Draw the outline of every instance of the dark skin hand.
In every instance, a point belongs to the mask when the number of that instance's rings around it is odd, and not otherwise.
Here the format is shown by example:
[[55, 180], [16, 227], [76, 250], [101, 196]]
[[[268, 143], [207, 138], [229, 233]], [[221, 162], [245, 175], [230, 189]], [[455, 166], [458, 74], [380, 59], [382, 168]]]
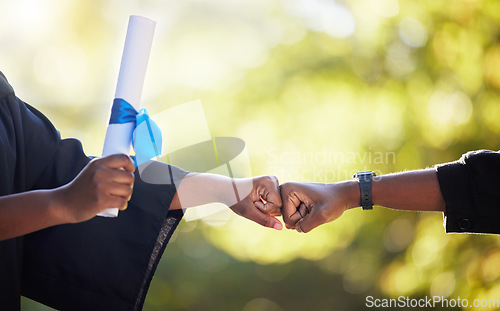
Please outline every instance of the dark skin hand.
[[281, 192], [283, 203], [283, 217], [285, 224], [288, 229], [295, 229], [299, 232], [308, 232], [320, 225], [334, 220], [338, 218], [348, 209], [353, 207], [351, 202], [359, 198], [359, 191], [352, 187], [351, 181], [333, 184], [317, 183], [286, 183], [281, 185]]
[[117, 208], [122, 211], [126, 209], [131, 196], [134, 183], [134, 174], [135, 168], [131, 159], [123, 153], [102, 158], [92, 160], [78, 175], [74, 180], [56, 190], [60, 208], [60, 213], [64, 214], [66, 221], [75, 223], [91, 219], [97, 214], [106, 209], [111, 208]]
[[[259, 176], [251, 179], [253, 186], [252, 190], [244, 199], [230, 207], [235, 213], [239, 215], [255, 222], [263, 226], [280, 230], [282, 229], [282, 225], [280, 221], [275, 218], [275, 216], [280, 216], [281, 212], [282, 202], [279, 190], [279, 184], [277, 178], [273, 176]], [[235, 181], [235, 183], [245, 182], [245, 179]]]

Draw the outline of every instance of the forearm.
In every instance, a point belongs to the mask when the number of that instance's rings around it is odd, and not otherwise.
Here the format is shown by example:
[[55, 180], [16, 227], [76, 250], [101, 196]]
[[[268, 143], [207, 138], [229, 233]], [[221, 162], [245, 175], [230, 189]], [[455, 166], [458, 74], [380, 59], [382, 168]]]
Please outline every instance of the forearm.
[[274, 217], [281, 215], [281, 209], [282, 203], [279, 191], [279, 184], [277, 178], [270, 176], [263, 176], [248, 178], [231, 178], [221, 175], [198, 173], [190, 173], [183, 178], [170, 205], [170, 209], [175, 209], [192, 207], [209, 203], [217, 202], [225, 204], [234, 212], [239, 215], [257, 223], [263, 226], [280, 230], [282, 229], [282, 223]]
[[[240, 184], [241, 179], [238, 179], [238, 188], [236, 185], [235, 180], [226, 176], [213, 174], [201, 173], [190, 173], [184, 177], [177, 189], [177, 192], [170, 206], [170, 209], [174, 209], [187, 208], [210, 203], [222, 203], [230, 206], [236, 203], [244, 197], [237, 196], [237, 192], [243, 194]], [[249, 184], [251, 186], [251, 180]]]
[[3, 240], [23, 235], [52, 226], [65, 223], [57, 209], [57, 200], [54, 199], [54, 190], [37, 190], [28, 192], [4, 196], [0, 198], [0, 240]]
[[[351, 180], [327, 184], [311, 183], [286, 183], [281, 186], [281, 193], [283, 200], [283, 217], [288, 228], [294, 228], [300, 232], [308, 232], [320, 225], [338, 219], [346, 210], [361, 206], [361, 195], [358, 181]], [[445, 202], [442, 195], [435, 168], [378, 176], [372, 180], [372, 201], [376, 205], [398, 210], [419, 211], [445, 211]]]
[[[445, 211], [445, 203], [439, 185], [435, 169], [425, 169], [391, 174], [375, 177], [372, 183], [372, 195], [373, 203], [376, 205], [398, 210], [419, 211]], [[358, 191], [357, 201], [352, 203], [356, 206], [360, 206], [359, 189]]]

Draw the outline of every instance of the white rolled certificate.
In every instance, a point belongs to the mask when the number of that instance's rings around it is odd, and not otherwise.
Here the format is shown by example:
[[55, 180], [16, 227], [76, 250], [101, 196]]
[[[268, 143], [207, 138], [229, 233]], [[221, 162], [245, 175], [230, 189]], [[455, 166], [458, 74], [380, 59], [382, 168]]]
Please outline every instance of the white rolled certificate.
[[[153, 36], [156, 23], [148, 18], [131, 15], [129, 21], [125, 42], [115, 95], [115, 98], [121, 98], [130, 104], [138, 111], [140, 107], [140, 103], [146, 70], [150, 54]], [[126, 123], [121, 123], [109, 124], [107, 128], [102, 156], [120, 153], [129, 154], [135, 122], [130, 122]], [[118, 209], [115, 208], [106, 210], [97, 215], [107, 217], [116, 217], [118, 214]]]

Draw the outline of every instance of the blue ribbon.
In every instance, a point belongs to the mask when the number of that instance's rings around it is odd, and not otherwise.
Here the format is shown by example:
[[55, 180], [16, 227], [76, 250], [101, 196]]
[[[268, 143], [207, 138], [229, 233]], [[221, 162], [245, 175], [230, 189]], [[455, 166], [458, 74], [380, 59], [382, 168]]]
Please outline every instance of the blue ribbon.
[[161, 154], [162, 140], [161, 131], [157, 125], [149, 116], [146, 109], [142, 109], [138, 112], [133, 106], [123, 99], [119, 98], [115, 98], [113, 102], [109, 124], [120, 124], [134, 122], [135, 126], [132, 143], [136, 154], [135, 157], [135, 165], [138, 166]]

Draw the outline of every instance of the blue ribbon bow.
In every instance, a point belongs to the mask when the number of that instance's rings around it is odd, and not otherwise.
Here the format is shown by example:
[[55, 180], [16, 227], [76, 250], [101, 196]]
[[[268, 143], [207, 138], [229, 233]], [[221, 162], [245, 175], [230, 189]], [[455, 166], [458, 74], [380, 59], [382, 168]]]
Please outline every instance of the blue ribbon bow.
[[113, 102], [109, 124], [120, 124], [134, 122], [135, 126], [132, 142], [135, 152], [135, 165], [138, 166], [161, 154], [162, 140], [162, 136], [161, 131], [158, 126], [149, 116], [146, 109], [140, 109], [138, 112], [133, 106], [123, 99], [119, 98], [115, 98]]

